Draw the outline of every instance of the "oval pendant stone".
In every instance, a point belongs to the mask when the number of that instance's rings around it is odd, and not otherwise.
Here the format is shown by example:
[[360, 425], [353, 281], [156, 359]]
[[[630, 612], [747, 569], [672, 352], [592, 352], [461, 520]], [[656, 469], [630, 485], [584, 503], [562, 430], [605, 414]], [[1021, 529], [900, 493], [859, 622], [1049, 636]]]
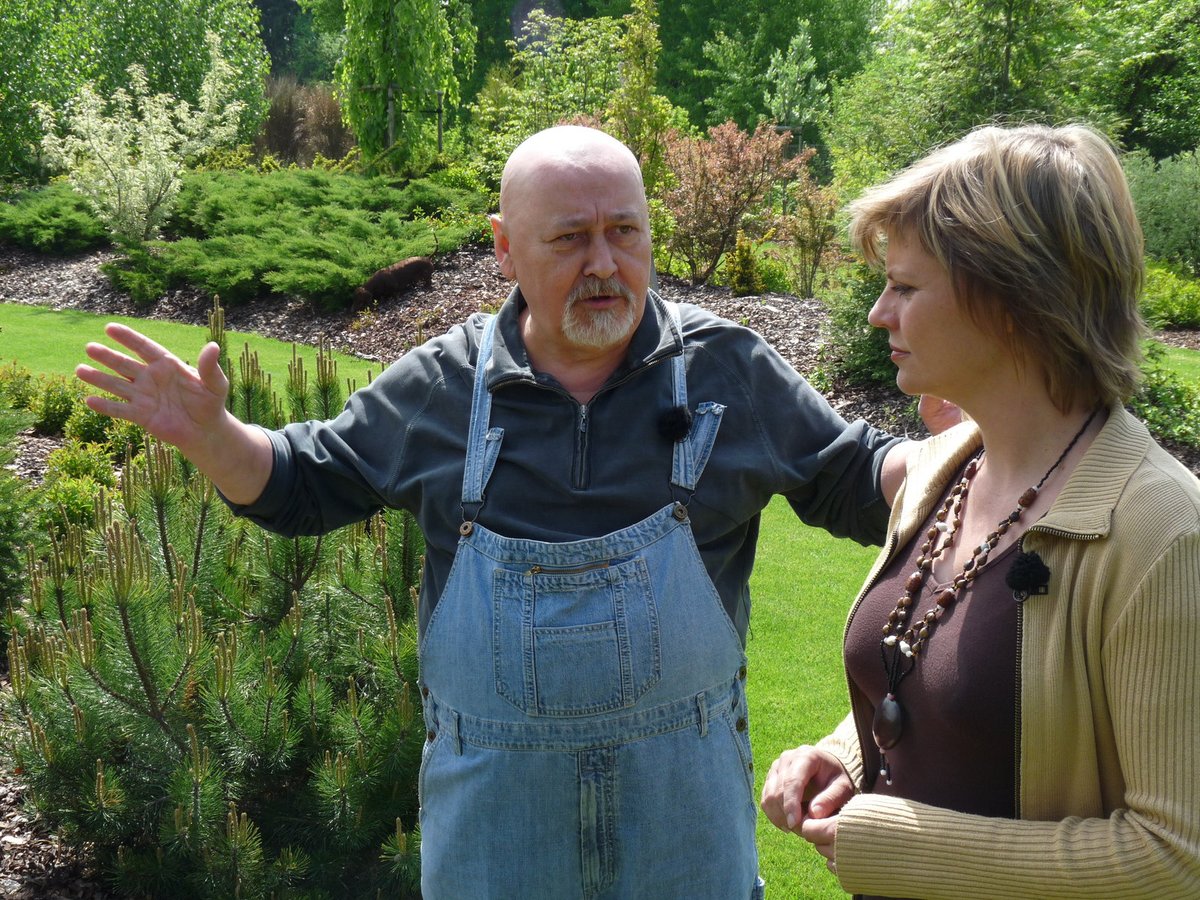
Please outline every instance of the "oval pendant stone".
[[883, 699], [875, 712], [872, 724], [872, 733], [878, 747], [885, 751], [892, 748], [899, 740], [903, 732], [903, 711], [898, 701], [893, 694], [889, 693]]

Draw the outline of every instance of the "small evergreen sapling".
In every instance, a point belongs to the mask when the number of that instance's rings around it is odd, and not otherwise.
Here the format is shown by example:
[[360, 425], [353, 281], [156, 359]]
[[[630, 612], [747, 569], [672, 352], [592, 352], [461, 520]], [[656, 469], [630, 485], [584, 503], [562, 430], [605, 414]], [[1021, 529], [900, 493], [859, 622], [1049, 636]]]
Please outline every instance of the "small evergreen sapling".
[[[19, 726], [7, 738], [31, 798], [51, 826], [71, 840], [91, 842], [100, 863], [124, 894], [202, 897], [417, 897], [419, 880], [416, 780], [424, 734], [416, 682], [415, 595], [424, 543], [411, 518], [394, 511], [321, 537], [282, 537], [234, 517], [205, 480], [172, 449], [153, 442], [125, 464], [120, 489], [95, 503], [94, 524], [71, 523], [52, 536], [48, 553], [27, 555], [29, 590], [13, 610], [12, 681], [7, 713]], [[309, 404], [320, 410], [342, 399], [327, 383]], [[318, 379], [337, 385], [336, 369], [325, 360]]]

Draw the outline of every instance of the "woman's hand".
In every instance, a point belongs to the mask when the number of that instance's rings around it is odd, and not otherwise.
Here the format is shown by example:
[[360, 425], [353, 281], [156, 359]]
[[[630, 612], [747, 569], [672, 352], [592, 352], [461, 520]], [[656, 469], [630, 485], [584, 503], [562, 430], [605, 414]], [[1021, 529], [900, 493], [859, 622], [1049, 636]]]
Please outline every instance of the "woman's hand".
[[803, 746], [785, 752], [773, 763], [765, 779], [761, 797], [761, 806], [768, 819], [779, 829], [801, 834], [804, 823], [814, 819], [826, 819], [835, 815], [854, 793], [854, 787], [839, 760], [832, 753], [809, 746]]
[[835, 849], [837, 814], [854, 793], [854, 787], [842, 764], [833, 754], [809, 745], [784, 752], [773, 764], [766, 777], [761, 798], [761, 806], [768, 819], [778, 828], [795, 833], [812, 844], [826, 858], [829, 869], [836, 872]]

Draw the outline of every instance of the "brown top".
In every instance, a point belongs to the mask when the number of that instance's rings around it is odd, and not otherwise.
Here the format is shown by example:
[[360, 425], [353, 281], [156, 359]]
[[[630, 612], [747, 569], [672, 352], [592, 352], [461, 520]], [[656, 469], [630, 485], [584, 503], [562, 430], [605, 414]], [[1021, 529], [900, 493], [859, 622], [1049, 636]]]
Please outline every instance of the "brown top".
[[[934, 627], [914, 667], [895, 691], [903, 712], [903, 731], [898, 743], [887, 752], [893, 784], [878, 776], [881, 758], [871, 735], [871, 715], [888, 689], [880, 646], [883, 626], [916, 563], [919, 542], [933, 520], [933, 513], [915, 538], [883, 571], [854, 612], [847, 630], [844, 653], [851, 689], [864, 697], [865, 716], [856, 719], [863, 751], [868, 792], [901, 797], [961, 812], [993, 817], [1014, 818], [1016, 813], [1016, 765], [1018, 605], [1004, 578], [1017, 552], [1013, 544], [995, 554], [981, 575], [961, 593]], [[933, 606], [933, 591], [944, 586], [927, 581], [912, 608], [917, 617]], [[896, 846], [897, 887], [904, 885], [905, 847]]]

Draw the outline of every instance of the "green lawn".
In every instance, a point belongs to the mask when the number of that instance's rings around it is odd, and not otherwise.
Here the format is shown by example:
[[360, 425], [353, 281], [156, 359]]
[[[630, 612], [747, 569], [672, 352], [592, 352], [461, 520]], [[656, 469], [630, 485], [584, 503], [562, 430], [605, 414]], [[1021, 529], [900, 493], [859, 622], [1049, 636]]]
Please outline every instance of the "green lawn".
[[1181, 377], [1195, 383], [1200, 383], [1200, 352], [1176, 347], [1164, 346], [1166, 353], [1166, 367]]
[[[36, 375], [71, 375], [77, 364], [87, 361], [83, 347], [90, 341], [113, 344], [103, 333], [103, 325], [110, 321], [120, 322], [140, 331], [186, 360], [193, 361], [207, 339], [207, 328], [151, 319], [115, 316], [102, 317], [91, 313], [19, 304], [0, 303], [0, 363], [13, 360]], [[258, 355], [260, 367], [272, 376], [272, 383], [280, 392], [286, 384], [288, 366], [292, 359], [292, 345], [250, 334], [227, 332], [228, 352], [237, 360], [247, 342]], [[333, 353], [341, 380], [351, 379], [359, 386], [366, 384], [368, 370], [378, 375], [380, 366], [347, 354]], [[299, 352], [310, 378], [315, 376], [315, 349], [300, 348]]]
[[[802, 525], [782, 498], [777, 497], [764, 513], [757, 560], [751, 584], [753, 603], [748, 647], [749, 663], [748, 692], [751, 715], [757, 791], [770, 765], [782, 750], [819, 739], [831, 730], [847, 711], [847, 689], [841, 659], [842, 632], [848, 610], [877, 551], [846, 540], [833, 539], [825, 532]], [[773, 900], [845, 897], [834, 877], [825, 868], [824, 859], [796, 836], [778, 831], [760, 814], [758, 829], [760, 872], [767, 883], [767, 896]]]

